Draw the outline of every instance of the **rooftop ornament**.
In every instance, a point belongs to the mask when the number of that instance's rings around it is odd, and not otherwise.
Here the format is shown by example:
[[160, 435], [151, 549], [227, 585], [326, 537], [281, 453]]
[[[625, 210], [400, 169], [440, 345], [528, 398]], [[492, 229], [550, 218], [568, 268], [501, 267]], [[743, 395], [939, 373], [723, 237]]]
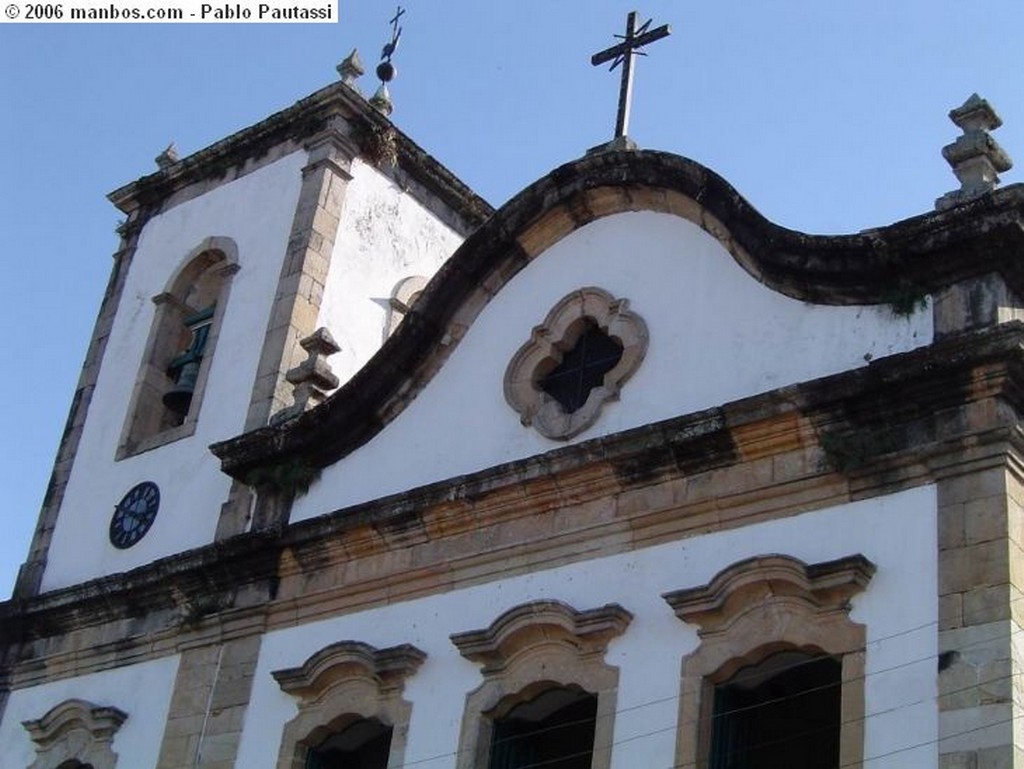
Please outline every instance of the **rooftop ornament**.
[[154, 159], [160, 169], [166, 169], [178, 162], [180, 158], [179, 154], [173, 141]]
[[391, 40], [382, 48], [381, 59], [375, 70], [381, 84], [369, 101], [372, 106], [385, 115], [390, 115], [393, 110], [393, 104], [386, 84], [395, 78], [397, 70], [391, 61], [393, 55], [398, 45], [402, 32], [402, 28], [398, 23], [405, 10], [398, 5], [395, 16], [391, 19], [392, 33]]
[[671, 31], [669, 25], [662, 25], [649, 31], [650, 19], [637, 28], [637, 12], [628, 13], [625, 35], [614, 35], [623, 42], [592, 55], [591, 62], [594, 67], [612, 60], [610, 71], [622, 64], [620, 91], [615, 132], [615, 137], [611, 143], [594, 149], [635, 149], [636, 145], [627, 137], [632, 96], [633, 80], [633, 60], [636, 55], [647, 56], [640, 48], [670, 35]]
[[365, 71], [358, 53], [357, 49], [353, 49], [351, 53], [337, 65], [336, 69], [344, 84], [354, 89], [358, 90], [356, 80], [363, 75]]
[[950, 111], [949, 118], [964, 132], [954, 142], [942, 148], [942, 154], [952, 168], [961, 185], [960, 189], [949, 192], [936, 200], [935, 207], [939, 210], [946, 210], [975, 199], [995, 189], [999, 182], [998, 173], [1009, 170], [1012, 166], [1012, 161], [996, 141], [988, 133], [1002, 125], [1002, 121], [988, 102], [974, 93], [962, 105]]

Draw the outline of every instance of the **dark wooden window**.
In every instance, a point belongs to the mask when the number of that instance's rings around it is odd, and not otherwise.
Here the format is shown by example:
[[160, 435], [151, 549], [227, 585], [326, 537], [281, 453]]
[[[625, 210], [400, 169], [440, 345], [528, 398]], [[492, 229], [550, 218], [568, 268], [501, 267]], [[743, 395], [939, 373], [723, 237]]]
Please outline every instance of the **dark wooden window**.
[[543, 767], [547, 769], [589, 769], [591, 765], [597, 704], [597, 697], [585, 692], [560, 688], [547, 690], [528, 702], [520, 703], [501, 718], [495, 719], [490, 754], [489, 769], [525, 769], [529, 767]]
[[836, 769], [839, 764], [841, 713], [841, 663], [830, 657], [820, 657], [794, 652], [782, 652], [768, 658], [759, 664], [741, 669], [728, 681], [715, 687], [710, 769]]
[[308, 752], [305, 769], [386, 769], [390, 753], [392, 728], [375, 719], [361, 719], [337, 733], [330, 736], [317, 747]]
[[558, 402], [566, 413], [570, 414], [582, 408], [593, 389], [603, 384], [605, 374], [617, 365], [623, 354], [623, 346], [599, 327], [596, 323], [588, 318], [582, 331], [571, 348], [564, 353], [560, 363], [541, 377], [538, 382], [539, 387]]

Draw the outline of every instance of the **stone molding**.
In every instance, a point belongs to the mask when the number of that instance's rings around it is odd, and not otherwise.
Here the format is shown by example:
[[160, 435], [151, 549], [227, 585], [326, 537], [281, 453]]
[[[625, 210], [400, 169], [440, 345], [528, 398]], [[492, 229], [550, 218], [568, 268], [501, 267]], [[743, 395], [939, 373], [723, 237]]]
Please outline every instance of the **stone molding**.
[[452, 635], [451, 639], [464, 657], [481, 665], [482, 684], [467, 695], [456, 765], [458, 769], [470, 769], [487, 765], [493, 731], [493, 722], [519, 704], [531, 700], [549, 688], [560, 687], [580, 689], [598, 697], [591, 769], [608, 769], [610, 765], [619, 669], [605, 663], [604, 657], [609, 641], [624, 633], [633, 616], [619, 604], [611, 604], [585, 611], [578, 611], [567, 604], [551, 600], [542, 600], [517, 606], [501, 615], [487, 628]]
[[[642, 318], [629, 310], [628, 300], [616, 298], [605, 290], [595, 287], [584, 287], [564, 297], [549, 312], [542, 323], [533, 329], [530, 340], [517, 351], [506, 369], [503, 385], [506, 401], [518, 413], [523, 424], [534, 428], [544, 436], [553, 439], [568, 440], [594, 424], [606, 402], [617, 400], [621, 387], [635, 372], [644, 358], [648, 343], [648, 330]], [[605, 333], [619, 342], [623, 349], [621, 358], [613, 368], [605, 374], [603, 384], [592, 389], [584, 405], [573, 413], [566, 413], [558, 401], [540, 388], [537, 383], [543, 368], [552, 368], [561, 362], [563, 354], [574, 346], [583, 331], [587, 320], [593, 321]]]
[[58, 769], [70, 761], [77, 761], [96, 769], [114, 769], [118, 759], [111, 746], [114, 736], [128, 717], [126, 713], [114, 707], [100, 706], [88, 701], [79, 699], [69, 699], [51, 709], [41, 719], [25, 721], [23, 725], [36, 745], [37, 757], [28, 769]]
[[277, 763], [277, 769], [304, 769], [309, 750], [319, 745], [328, 737], [363, 719], [374, 719], [392, 727], [389, 766], [402, 766], [412, 704], [402, 698], [405, 680], [413, 675], [426, 658], [426, 653], [409, 644], [379, 650], [366, 643], [348, 640], [335, 643], [313, 654], [299, 667], [280, 670], [271, 673], [283, 691], [298, 698], [298, 715], [285, 726]]
[[[600, 553], [620, 553], [671, 540], [720, 531], [918, 487], [986, 468], [1002, 468], [1015, 459], [1016, 414], [1024, 405], [1024, 323], [1009, 323], [996, 329], [964, 334], [857, 369], [517, 461], [292, 524], [284, 530], [252, 531], [127, 573], [53, 591], [25, 602], [0, 602], [0, 645], [24, 644], [23, 662], [9, 665], [12, 689], [175, 653], [180, 613], [171, 596], [173, 586], [208, 607], [189, 631], [189, 644], [256, 627], [275, 630], [318, 620], [326, 601], [335, 611], [355, 611], [489, 581], [499, 575], [516, 575], [596, 557], [596, 551], [579, 549], [580, 536], [600, 544]], [[864, 449], [884, 444], [886, 454], [867, 453], [837, 469], [822, 437], [873, 439], [851, 445]], [[135, 606], [150, 606], [148, 633], [136, 639]], [[385, 529], [416, 536], [381, 536]], [[410, 571], [409, 557], [423, 566]]]
[[494, 211], [490, 205], [370, 106], [356, 90], [341, 82], [336, 82], [255, 124], [179, 160], [169, 167], [125, 185], [110, 193], [107, 197], [122, 211], [129, 214], [145, 205], [161, 206], [163, 210], [244, 175], [298, 149], [302, 145], [340, 121], [351, 124], [354, 142], [364, 141], [361, 135], [375, 128], [389, 128], [395, 132], [403, 174], [423, 189], [418, 198], [437, 197], [450, 209], [453, 228], [465, 233], [472, 231]]
[[715, 685], [728, 681], [739, 669], [756, 664], [779, 651], [794, 650], [841, 658], [841, 688], [840, 767], [860, 767], [863, 756], [864, 687], [866, 628], [849, 620], [850, 598], [865, 589], [876, 567], [860, 554], [811, 565], [787, 555], [763, 555], [728, 566], [704, 586], [665, 593], [663, 597], [682, 622], [697, 626], [701, 643], [682, 663], [676, 765], [707, 769], [710, 749], [712, 709]]

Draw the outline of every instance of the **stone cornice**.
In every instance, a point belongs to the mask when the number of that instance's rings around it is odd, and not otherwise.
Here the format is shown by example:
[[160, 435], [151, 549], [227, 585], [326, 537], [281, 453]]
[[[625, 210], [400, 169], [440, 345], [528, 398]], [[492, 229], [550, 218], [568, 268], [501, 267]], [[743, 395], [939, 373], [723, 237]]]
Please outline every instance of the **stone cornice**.
[[[982, 466], [1016, 467], [1022, 448], [1018, 414], [1024, 409], [1024, 324], [1015, 321], [989, 330], [959, 334], [924, 348], [878, 360], [859, 369], [784, 388], [700, 412], [589, 441], [292, 524], [282, 529], [248, 533], [119, 574], [0, 606], [0, 655], [15, 687], [68, 666], [75, 670], [175, 651], [211, 634], [223, 639], [497, 578], [513, 569], [534, 569], [593, 556], [593, 549], [580, 550], [577, 538], [607, 543], [608, 553], [760, 520], [925, 484]], [[83, 654], [71, 639], [63, 662], [41, 662], [40, 656], [62, 655], [60, 638], [100, 626], [103, 639]], [[567, 509], [584, 529], [547, 527], [555, 512]], [[380, 559], [394, 568], [345, 569], [363, 559]], [[479, 534], [489, 526], [501, 526], [501, 539]], [[618, 511], [611, 517], [601, 512], [609, 501]], [[579, 511], [592, 509], [597, 517], [590, 521]], [[20, 661], [8, 656], [21, 646]]]
[[642, 151], [611, 151], [594, 154], [560, 167], [516, 196], [467, 239], [429, 284], [416, 307], [366, 366], [321, 405], [288, 422], [250, 432], [212, 446], [226, 473], [243, 480], [251, 470], [298, 457], [313, 468], [333, 464], [369, 440], [402, 411], [442, 365], [489, 299], [532, 259], [569, 232], [602, 216], [625, 211], [649, 210], [672, 213], [692, 220], [719, 239], [743, 268], [771, 288], [801, 300], [825, 304], [890, 303], [899, 292], [923, 296], [973, 276], [1001, 272], [1010, 286], [1024, 296], [1024, 185], [1003, 188], [967, 204], [854, 235], [811, 236], [783, 228], [762, 217], [723, 179], [695, 162], [665, 153]]
[[107, 196], [122, 212], [129, 214], [139, 209], [157, 211], [175, 194], [194, 184], [227, 177], [231, 170], [264, 157], [274, 148], [293, 142], [295, 147], [319, 134], [332, 124], [332, 118], [341, 118], [347, 123], [355, 149], [364, 149], [375, 133], [386, 132], [394, 136], [397, 154], [397, 167], [454, 210], [461, 221], [454, 222], [464, 235], [473, 230], [494, 211], [491, 206], [366, 102], [357, 92], [340, 82], [336, 82], [257, 123], [239, 131], [160, 170], [114, 190]]

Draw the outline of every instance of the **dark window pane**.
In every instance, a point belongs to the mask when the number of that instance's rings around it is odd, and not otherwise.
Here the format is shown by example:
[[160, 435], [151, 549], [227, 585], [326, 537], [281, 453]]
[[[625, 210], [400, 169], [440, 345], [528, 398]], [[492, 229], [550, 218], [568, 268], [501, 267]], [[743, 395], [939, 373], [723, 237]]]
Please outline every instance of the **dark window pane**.
[[362, 719], [326, 739], [316, 748], [308, 752], [305, 769], [386, 769], [390, 752], [392, 728], [383, 724], [375, 719]]
[[605, 374], [617, 365], [622, 356], [623, 346], [588, 318], [585, 328], [572, 347], [564, 353], [561, 362], [537, 382], [538, 386], [560, 404], [566, 413], [574, 413], [584, 405], [592, 389], [603, 384]]
[[770, 657], [758, 665], [742, 669], [729, 681], [715, 688], [710, 764], [711, 769], [835, 769], [839, 763], [839, 745], [841, 718], [841, 664], [830, 657], [820, 658], [787, 651]]
[[524, 769], [540, 765], [546, 769], [589, 769], [591, 763], [597, 705], [596, 697], [585, 692], [566, 689], [550, 689], [533, 699], [515, 707], [506, 716], [495, 720], [490, 754], [489, 769]]

